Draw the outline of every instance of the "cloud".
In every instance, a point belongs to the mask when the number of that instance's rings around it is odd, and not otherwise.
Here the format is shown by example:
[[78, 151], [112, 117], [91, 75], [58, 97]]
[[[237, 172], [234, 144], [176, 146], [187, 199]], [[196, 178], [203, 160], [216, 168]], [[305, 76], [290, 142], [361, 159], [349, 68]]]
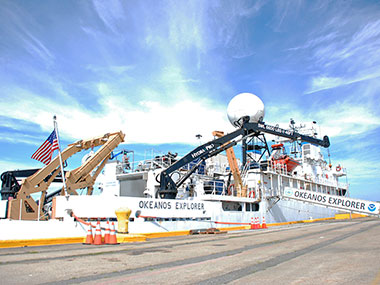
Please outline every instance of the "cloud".
[[379, 185], [380, 181], [379, 177], [380, 161], [374, 158], [372, 159], [365, 159], [357, 158], [352, 154], [344, 158], [337, 159], [333, 157], [333, 161], [334, 167], [339, 164], [346, 170], [347, 176], [340, 178], [340, 182], [344, 184], [349, 183], [349, 188], [350, 196], [354, 198], [379, 201], [380, 199]]
[[305, 94], [309, 94], [328, 89], [334, 88], [364, 81], [374, 79], [380, 77], [380, 70], [379, 70], [374, 73], [371, 73], [363, 76], [359, 76], [354, 78], [334, 77], [320, 76], [312, 78], [311, 86], [309, 88], [305, 93]]
[[7, 22], [0, 25], [6, 27], [6, 29], [0, 29], [0, 35], [4, 41], [4, 42], [0, 48], [3, 54], [8, 55], [21, 50], [24, 53], [30, 54], [27, 59], [34, 58], [49, 66], [52, 64], [55, 58], [53, 54], [40, 38], [41, 25], [36, 18], [32, 17], [21, 8], [9, 2], [10, 3], [3, 3], [0, 13], [1, 19], [6, 19]]
[[367, 105], [363, 104], [362, 105], [344, 101], [331, 105], [327, 108], [319, 110], [316, 114], [316, 118], [321, 124], [328, 135], [333, 137], [344, 136], [357, 135], [365, 133], [380, 127], [380, 116], [372, 111]]
[[0, 107], [0, 112], [5, 116], [15, 119], [28, 121], [41, 126], [42, 130], [49, 132], [52, 128], [52, 118], [53, 114], [57, 115], [61, 135], [67, 140], [88, 138], [110, 132], [122, 130], [127, 134], [126, 138], [128, 142], [141, 143], [168, 143], [172, 142], [183, 143], [195, 142], [195, 135], [200, 133], [205, 137], [211, 137], [211, 132], [218, 128], [225, 128], [228, 124], [224, 107], [208, 99], [198, 97], [194, 97], [190, 94], [176, 94], [179, 99], [171, 103], [156, 101], [141, 100], [136, 102], [129, 102], [123, 97], [112, 95], [112, 91], [108, 90], [106, 83], [102, 88], [103, 94], [99, 100], [102, 110], [92, 111], [84, 108], [74, 101], [64, 103], [38, 96], [29, 91], [18, 88], [14, 89], [12, 93], [17, 93], [19, 98], [17, 102], [8, 97]]
[[266, 112], [268, 115], [268, 122], [278, 123], [282, 127], [287, 127], [289, 123], [285, 120], [292, 118], [297, 122], [302, 123], [316, 121], [321, 128], [321, 135], [327, 135], [331, 137], [337, 137], [354, 136], [366, 133], [380, 127], [380, 115], [371, 109], [371, 107], [364, 103], [359, 104], [355, 102], [347, 100], [345, 101], [339, 101], [326, 107], [316, 105], [309, 110], [298, 108], [293, 105], [288, 105], [284, 104], [275, 106], [270, 106], [266, 107]]
[[105, 2], [100, 0], [94, 0], [93, 3], [96, 12], [99, 17], [107, 28], [116, 34], [119, 34], [121, 31], [119, 27], [118, 26], [119, 22], [126, 18], [125, 17], [123, 6], [121, 2], [117, 0], [109, 1]]
[[[351, 26], [358, 16], [350, 20], [344, 19], [343, 23], [339, 23], [338, 19], [344, 18], [345, 16], [340, 15], [333, 18], [334, 25], [329, 27], [330, 30], [324, 29], [319, 33], [322, 35], [311, 34], [311, 39], [303, 46], [292, 48], [296, 51], [303, 49], [310, 51], [312, 55], [311, 59], [315, 72], [320, 74], [310, 78], [309, 85], [305, 93], [309, 94], [324, 90], [330, 89], [351, 84], [380, 77], [380, 55], [378, 51], [380, 47], [380, 20], [367, 15], [361, 14], [363, 24], [357, 25], [353, 28]], [[347, 26], [355, 31], [347, 30]]]
[[0, 141], [3, 142], [11, 143], [15, 144], [20, 143], [32, 145], [36, 145], [37, 146], [41, 144], [41, 140], [32, 135], [16, 133], [14, 132], [8, 132], [0, 131]]
[[0, 176], [3, 172], [13, 170], [20, 170], [27, 169], [40, 168], [42, 164], [36, 161], [31, 161], [28, 163], [17, 161], [0, 160]]
[[369, 179], [373, 177], [378, 177], [380, 167], [380, 163], [377, 159], [369, 160], [363, 159], [359, 159], [355, 157], [351, 157], [353, 158], [342, 159], [338, 159], [340, 160], [335, 162], [337, 162], [347, 169], [347, 173], [350, 180], [364, 180]]

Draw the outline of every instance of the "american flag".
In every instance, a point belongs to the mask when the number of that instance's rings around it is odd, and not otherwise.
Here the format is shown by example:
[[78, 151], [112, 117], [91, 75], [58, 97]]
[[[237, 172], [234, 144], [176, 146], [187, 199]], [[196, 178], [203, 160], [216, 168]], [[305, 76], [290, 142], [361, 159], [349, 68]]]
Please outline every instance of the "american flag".
[[39, 161], [45, 164], [46, 164], [50, 163], [54, 150], [55, 150], [59, 149], [58, 142], [55, 130], [54, 130], [47, 139], [38, 149], [31, 157], [31, 158]]

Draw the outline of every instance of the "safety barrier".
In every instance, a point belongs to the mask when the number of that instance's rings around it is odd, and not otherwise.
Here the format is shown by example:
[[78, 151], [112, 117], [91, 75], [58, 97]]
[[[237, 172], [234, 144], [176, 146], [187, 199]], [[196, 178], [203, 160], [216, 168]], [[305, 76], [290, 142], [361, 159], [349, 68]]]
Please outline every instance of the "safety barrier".
[[[100, 222], [98, 219], [96, 226], [92, 225], [91, 222], [87, 222], [82, 219], [78, 217], [72, 212], [71, 211], [71, 216], [73, 217], [79, 222], [83, 224], [88, 226], [88, 229], [86, 239], [84, 243], [82, 244], [91, 245], [100, 245], [107, 244], [111, 245], [118, 244], [117, 242], [115, 226], [114, 222], [111, 223], [112, 228], [110, 228], [109, 218], [108, 220], [107, 218], [107, 226], [104, 228], [100, 227]], [[94, 237], [93, 237], [92, 228], [96, 228]], [[102, 230], [105, 231], [104, 238], [102, 235]]]

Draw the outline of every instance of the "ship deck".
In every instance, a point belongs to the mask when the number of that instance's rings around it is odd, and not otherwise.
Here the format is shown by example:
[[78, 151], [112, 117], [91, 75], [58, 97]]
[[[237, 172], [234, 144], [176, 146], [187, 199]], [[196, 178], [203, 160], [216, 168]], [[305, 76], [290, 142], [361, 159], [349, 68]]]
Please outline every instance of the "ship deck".
[[4, 284], [38, 284], [42, 283], [61, 284], [100, 283], [163, 284], [191, 283], [204, 284], [236, 283], [263, 284], [324, 284], [328, 283], [375, 284], [380, 283], [380, 267], [378, 260], [380, 253], [380, 244], [377, 238], [380, 234], [380, 219], [372, 218], [360, 218], [349, 220], [337, 220], [272, 227], [267, 229], [239, 231], [217, 234], [198, 235], [149, 239], [143, 243], [132, 243], [116, 245], [96, 246], [78, 244], [0, 249], [0, 275]]

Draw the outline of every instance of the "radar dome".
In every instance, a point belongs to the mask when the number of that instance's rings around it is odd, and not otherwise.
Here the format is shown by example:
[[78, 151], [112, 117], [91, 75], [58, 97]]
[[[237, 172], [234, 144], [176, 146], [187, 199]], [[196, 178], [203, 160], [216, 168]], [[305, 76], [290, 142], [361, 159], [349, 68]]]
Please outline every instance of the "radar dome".
[[248, 115], [250, 119], [249, 122], [255, 123], [263, 120], [265, 112], [264, 109], [264, 105], [261, 99], [257, 96], [251, 93], [241, 93], [232, 98], [227, 108], [227, 114], [230, 121], [232, 125], [236, 127], [240, 127], [242, 123], [242, 118]]

